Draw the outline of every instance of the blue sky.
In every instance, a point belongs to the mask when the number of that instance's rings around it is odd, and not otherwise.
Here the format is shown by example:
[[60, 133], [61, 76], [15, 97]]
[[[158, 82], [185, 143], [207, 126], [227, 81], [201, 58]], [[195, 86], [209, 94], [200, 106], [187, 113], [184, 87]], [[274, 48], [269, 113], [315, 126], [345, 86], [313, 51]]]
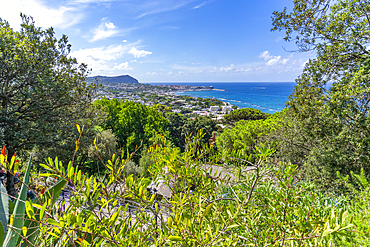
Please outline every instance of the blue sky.
[[282, 41], [284, 33], [270, 32], [272, 11], [277, 10], [281, 11], [284, 7], [292, 8], [292, 0], [173, 0], [61, 0], [55, 1], [27, 0], [0, 0], [0, 18], [8, 21], [13, 28], [18, 29], [21, 21], [20, 12], [34, 17], [37, 26], [45, 28], [54, 27], [57, 37], [66, 34], [72, 46], [71, 56], [76, 57], [78, 61], [86, 63], [92, 70], [91, 75], [103, 75], [108, 76], [128, 74], [142, 82], [293, 82], [302, 71], [304, 65], [313, 54], [286, 52], [296, 50], [295, 44]]

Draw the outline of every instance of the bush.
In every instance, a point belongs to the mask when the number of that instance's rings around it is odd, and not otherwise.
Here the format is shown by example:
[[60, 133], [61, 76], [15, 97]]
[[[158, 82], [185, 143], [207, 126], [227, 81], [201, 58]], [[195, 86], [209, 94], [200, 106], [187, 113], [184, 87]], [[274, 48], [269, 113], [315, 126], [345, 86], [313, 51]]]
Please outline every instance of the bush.
[[270, 115], [271, 114], [265, 113], [257, 109], [251, 108], [244, 108], [233, 111], [225, 116], [224, 117], [223, 122], [226, 124], [236, 125], [234, 124], [241, 120], [263, 120], [269, 117]]

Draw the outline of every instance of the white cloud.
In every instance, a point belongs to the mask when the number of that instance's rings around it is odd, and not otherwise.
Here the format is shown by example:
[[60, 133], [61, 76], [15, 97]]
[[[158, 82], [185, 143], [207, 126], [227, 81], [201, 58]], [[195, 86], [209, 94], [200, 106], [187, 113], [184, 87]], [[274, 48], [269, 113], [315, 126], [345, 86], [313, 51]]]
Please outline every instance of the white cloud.
[[235, 65], [233, 64], [229, 65], [231, 66], [222, 67], [221, 66], [220, 71], [225, 72], [227, 72], [235, 69]]
[[129, 52], [130, 54], [134, 55], [135, 58], [145, 57], [146, 56], [152, 54], [152, 52], [143, 50], [138, 50], [134, 47], [132, 47]]
[[112, 22], [109, 22], [104, 24], [108, 29], [115, 29], [116, 27], [115, 26]]
[[121, 41], [125, 43], [128, 41], [126, 40]]
[[192, 8], [193, 9], [197, 9], [207, 4], [208, 3], [212, 2], [214, 0], [208, 0], [210, 1], [205, 1], [202, 3]]
[[136, 18], [141, 18], [148, 15], [157, 14], [161, 13], [175, 10], [180, 8], [188, 4], [189, 3], [195, 1], [193, 0], [179, 0], [175, 1], [169, 0], [161, 0], [163, 1], [158, 1], [152, 2], [154, 1], [149, 1], [140, 7], [148, 10]]
[[93, 74], [98, 74], [96, 73], [115, 70], [129, 70], [133, 69], [129, 67], [128, 62], [120, 62], [116, 61], [123, 58], [125, 53], [128, 53], [129, 47], [121, 45], [111, 45], [113, 46], [103, 47], [90, 48], [84, 49], [79, 49], [78, 51], [74, 51], [70, 54], [72, 58], [73, 57], [77, 58], [79, 63], [85, 63], [93, 70]]
[[116, 0], [114, 0], [72, 0], [69, 2], [74, 3], [97, 3], [112, 2]]
[[272, 56], [270, 55], [269, 51], [265, 50], [267, 51], [265, 51], [261, 53], [260, 52], [259, 58], [264, 58], [262, 59], [267, 60], [271, 59]]
[[272, 58], [268, 60], [266, 64], [270, 66], [278, 64], [281, 58], [281, 56], [276, 56], [272, 57]]
[[258, 61], [250, 63], [238, 64], [233, 63], [229, 65], [217, 66], [213, 66], [209, 65], [205, 66], [197, 66], [194, 62], [190, 66], [178, 65], [176, 64], [172, 66], [172, 69], [191, 74], [207, 75], [211, 76], [216, 74], [220, 75], [231, 76], [238, 74], [246, 76], [252, 76], [260, 74], [269, 75], [286, 73], [286, 74], [298, 76], [302, 71], [302, 63], [307, 62], [307, 57], [300, 57], [293, 59], [293, 54], [289, 55], [288, 57], [276, 56], [271, 55], [268, 51], [264, 51], [259, 54], [257, 58], [261, 58], [265, 61], [260, 62]]
[[125, 63], [122, 63], [118, 65], [113, 67], [113, 70], [132, 70], [131, 66], [130, 68], [128, 62], [123, 62]]
[[102, 23], [92, 31], [94, 35], [90, 42], [93, 42], [99, 40], [108, 38], [116, 35], [120, 33], [120, 30], [111, 22], [104, 22]]
[[147, 72], [147, 76], [148, 75], [154, 76], [158, 74], [157, 72]]
[[21, 20], [20, 13], [33, 17], [36, 23], [36, 26], [39, 26], [43, 28], [55, 27], [60, 28], [64, 28], [75, 25], [80, 22], [83, 17], [83, 12], [79, 9], [74, 7], [68, 6], [62, 6], [55, 8], [49, 7], [45, 4], [40, 1], [36, 0], [11, 0], [13, 1], [5, 0], [0, 0], [0, 17], [5, 20], [9, 22], [11, 26], [17, 30], [20, 28]]
[[266, 62], [267, 60], [266, 65], [271, 66], [278, 65], [276, 64], [281, 64], [285, 65], [289, 61], [292, 56], [289, 57], [284, 59], [280, 59], [283, 58], [279, 55], [280, 56], [275, 56], [271, 55], [269, 51], [267, 51], [267, 50], [261, 53], [260, 52], [259, 58], [261, 58], [265, 60]]

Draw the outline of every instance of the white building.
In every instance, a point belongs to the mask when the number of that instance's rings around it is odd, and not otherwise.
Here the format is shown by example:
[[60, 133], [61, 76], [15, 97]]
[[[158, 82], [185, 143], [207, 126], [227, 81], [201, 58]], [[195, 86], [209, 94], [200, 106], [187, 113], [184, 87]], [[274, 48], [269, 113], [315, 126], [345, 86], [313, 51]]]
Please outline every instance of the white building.
[[217, 112], [219, 110], [219, 106], [210, 106], [209, 111], [212, 112]]
[[232, 107], [230, 106], [222, 106], [222, 113], [224, 114], [228, 114], [232, 111]]

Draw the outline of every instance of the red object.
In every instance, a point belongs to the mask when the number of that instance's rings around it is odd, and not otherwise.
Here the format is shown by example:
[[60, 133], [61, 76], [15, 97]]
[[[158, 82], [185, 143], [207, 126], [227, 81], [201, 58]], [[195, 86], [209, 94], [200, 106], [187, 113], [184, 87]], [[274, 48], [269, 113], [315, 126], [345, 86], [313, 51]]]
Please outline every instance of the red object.
[[214, 132], [213, 135], [214, 136], [210, 138], [211, 143], [212, 142], [215, 142], [216, 141], [216, 137]]

